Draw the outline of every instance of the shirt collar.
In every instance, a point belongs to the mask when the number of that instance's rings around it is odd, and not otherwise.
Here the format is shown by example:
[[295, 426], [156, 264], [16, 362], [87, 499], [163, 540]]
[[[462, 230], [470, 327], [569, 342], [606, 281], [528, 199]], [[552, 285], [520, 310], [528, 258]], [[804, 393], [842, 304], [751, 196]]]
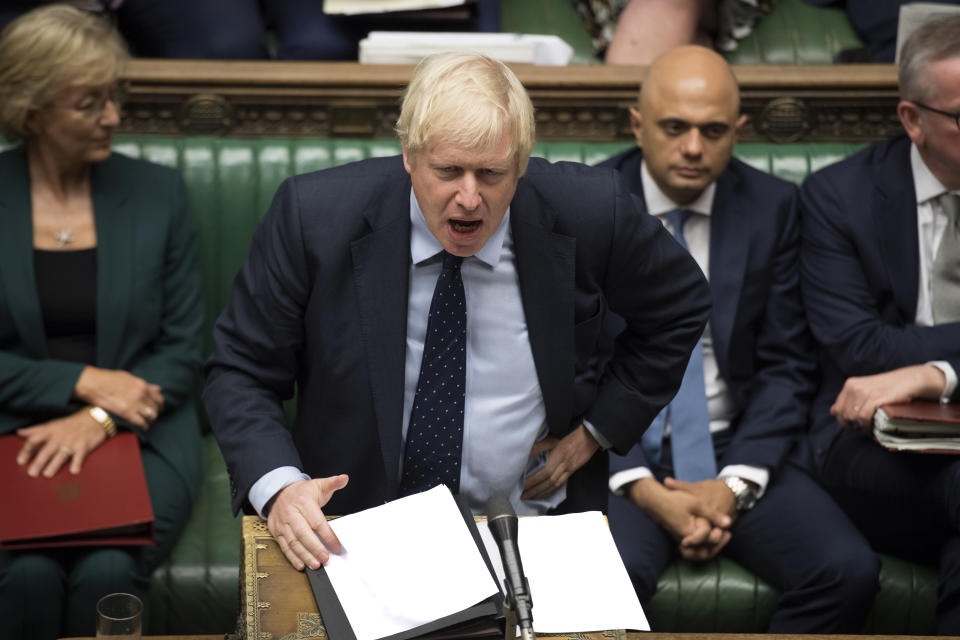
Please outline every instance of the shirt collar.
[[708, 217], [711, 213], [716, 190], [716, 181], [711, 182], [695, 201], [685, 206], [680, 205], [672, 201], [659, 187], [649, 172], [645, 160], [641, 165], [641, 176], [645, 202], [649, 213], [658, 217], [678, 208], [688, 209]]
[[910, 159], [913, 176], [916, 195], [916, 201], [918, 205], [939, 197], [949, 191], [930, 170], [924, 162], [915, 144], [911, 143]]
[[[428, 228], [412, 187], [410, 193], [410, 208], [411, 230], [410, 245], [411, 257], [413, 264], [419, 264], [437, 255], [444, 248]], [[501, 257], [504, 241], [509, 230], [510, 208], [509, 205], [502, 220], [494, 233], [480, 250], [473, 256], [491, 268], [496, 267]]]

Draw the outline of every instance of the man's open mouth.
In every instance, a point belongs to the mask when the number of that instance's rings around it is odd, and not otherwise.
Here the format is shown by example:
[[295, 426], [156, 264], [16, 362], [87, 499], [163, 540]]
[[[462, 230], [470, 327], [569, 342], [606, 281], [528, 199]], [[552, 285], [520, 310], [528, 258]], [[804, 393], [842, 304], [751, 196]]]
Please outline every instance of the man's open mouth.
[[458, 233], [468, 233], [475, 230], [480, 226], [481, 222], [480, 220], [470, 221], [464, 221], [450, 220], [450, 225], [453, 230]]

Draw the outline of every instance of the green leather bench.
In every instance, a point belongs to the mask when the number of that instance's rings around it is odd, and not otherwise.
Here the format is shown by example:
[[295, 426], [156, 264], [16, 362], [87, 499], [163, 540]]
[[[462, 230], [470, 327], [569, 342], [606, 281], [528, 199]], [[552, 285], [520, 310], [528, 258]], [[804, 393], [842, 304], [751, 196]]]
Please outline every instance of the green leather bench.
[[[393, 140], [262, 140], [145, 137], [118, 141], [118, 151], [179, 168], [184, 175], [201, 240], [208, 350], [212, 324], [227, 302], [232, 281], [245, 256], [250, 236], [269, 204], [276, 188], [285, 177], [373, 156], [398, 154], [400, 146]], [[240, 522], [230, 514], [228, 481], [223, 461], [211, 435], [205, 436], [206, 479], [187, 528], [169, 561], [155, 572], [151, 596], [152, 614], [147, 631], [152, 634], [221, 633], [234, 631], [239, 607]], [[778, 596], [774, 590], [731, 561], [723, 558], [700, 565], [677, 561], [669, 567], [647, 612], [657, 631], [714, 632], [763, 632]], [[865, 632], [892, 634], [934, 634], [935, 571], [883, 556], [882, 589]], [[755, 166], [799, 183], [809, 172], [854, 152], [858, 145], [821, 144], [742, 144], [736, 150], [737, 156]], [[533, 152], [552, 160], [573, 160], [593, 164], [630, 145], [623, 143], [539, 143]]]

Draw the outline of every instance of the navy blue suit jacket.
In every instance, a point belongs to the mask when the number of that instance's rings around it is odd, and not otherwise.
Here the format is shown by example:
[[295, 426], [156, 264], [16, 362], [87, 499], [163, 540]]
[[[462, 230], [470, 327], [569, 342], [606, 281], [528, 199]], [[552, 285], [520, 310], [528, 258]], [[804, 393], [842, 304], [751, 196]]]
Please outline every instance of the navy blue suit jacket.
[[[709, 273], [712, 304], [710, 323], [718, 367], [738, 411], [731, 424], [731, 438], [718, 460], [718, 469], [735, 463], [769, 468], [772, 475], [804, 432], [814, 388], [815, 361], [798, 288], [799, 222], [797, 212], [797, 190], [794, 185], [757, 170], [733, 158], [718, 179], [710, 221]], [[621, 171], [633, 192], [643, 197], [641, 174], [642, 151], [637, 147], [600, 164]], [[650, 465], [640, 447], [635, 447], [627, 457], [612, 464], [619, 469]]]
[[[812, 409], [810, 438], [816, 460], [821, 463], [840, 427], [828, 411], [847, 377], [868, 375], [934, 360], [947, 360], [960, 372], [960, 322], [922, 328], [914, 324], [918, 297], [919, 251], [916, 198], [910, 159], [910, 139], [903, 135], [873, 145], [852, 157], [816, 172], [805, 181], [801, 191], [803, 238], [801, 265], [803, 295], [809, 321], [819, 348], [823, 379]], [[960, 389], [952, 399], [960, 401]]]
[[[229, 470], [235, 511], [242, 507], [252, 484], [269, 470], [286, 465], [297, 466], [314, 478], [348, 472], [352, 480], [326, 507], [328, 514], [348, 513], [396, 498], [402, 453], [401, 437], [410, 250], [410, 180], [399, 157], [366, 161], [292, 178], [283, 183], [255, 236], [228, 306], [215, 326], [215, 350], [206, 368], [205, 403]], [[706, 283], [694, 262], [628, 192], [615, 173], [568, 163], [552, 165], [534, 157], [518, 185], [511, 207], [511, 227], [516, 250], [518, 280], [550, 433], [562, 437], [586, 418], [620, 451], [627, 451], [678, 387], [685, 362], [705, 322], [709, 303]], [[607, 455], [597, 455], [570, 479], [565, 509], [606, 508]], [[584, 377], [596, 349], [606, 305], [624, 315], [630, 329], [618, 340], [617, 353], [599, 383]], [[297, 418], [288, 432], [280, 402], [293, 394], [295, 384], [298, 394]]]

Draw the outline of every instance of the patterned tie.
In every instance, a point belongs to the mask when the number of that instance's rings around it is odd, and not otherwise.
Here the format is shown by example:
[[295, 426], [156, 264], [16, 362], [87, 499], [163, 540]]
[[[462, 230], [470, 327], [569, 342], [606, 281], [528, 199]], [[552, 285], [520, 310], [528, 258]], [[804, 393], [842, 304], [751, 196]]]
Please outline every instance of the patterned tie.
[[[664, 427], [668, 414], [670, 419], [673, 474], [677, 479], [693, 482], [716, 477], [716, 464], [709, 424], [704, 379], [702, 345], [699, 339], [691, 355], [677, 395], [656, 417], [642, 438], [641, 445], [647, 458], [656, 465], [660, 462]], [[693, 214], [691, 210], [677, 209], [666, 214], [676, 240], [685, 250], [690, 251], [683, 233], [684, 225]]]
[[444, 251], [442, 269], [437, 281], [430, 308], [420, 372], [409, 424], [400, 494], [404, 496], [426, 490], [440, 484], [445, 484], [456, 494], [459, 488], [464, 415], [466, 348], [466, 311], [464, 289], [460, 270], [463, 258], [454, 256]]
[[943, 210], [947, 218], [947, 223], [932, 267], [931, 278], [933, 315], [935, 324], [960, 321], [960, 196], [948, 192], [939, 198]]

